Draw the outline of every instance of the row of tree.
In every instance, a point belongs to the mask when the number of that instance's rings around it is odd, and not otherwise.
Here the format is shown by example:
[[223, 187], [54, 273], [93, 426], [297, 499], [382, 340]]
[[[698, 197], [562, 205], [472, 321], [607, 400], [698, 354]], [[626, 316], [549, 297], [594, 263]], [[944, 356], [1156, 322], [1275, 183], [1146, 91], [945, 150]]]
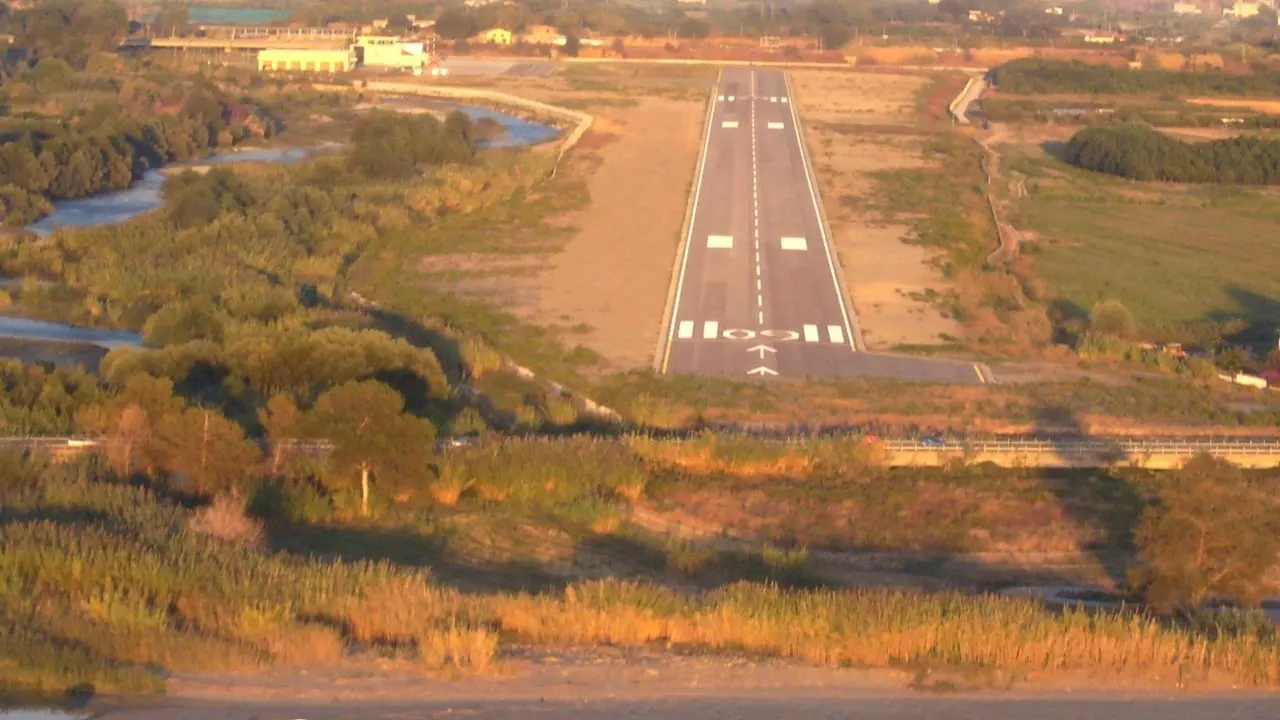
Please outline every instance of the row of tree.
[[1259, 66], [1250, 74], [1229, 74], [1221, 71], [1183, 72], [1152, 69], [1132, 69], [1073, 61], [1066, 62], [1031, 58], [1011, 60], [991, 70], [993, 82], [1001, 91], [1020, 94], [1075, 93], [1104, 94], [1147, 94], [1251, 96], [1268, 97], [1280, 95], [1280, 74]]
[[1144, 181], [1267, 185], [1280, 184], [1280, 140], [1243, 136], [1201, 143], [1191, 143], [1177, 140], [1149, 127], [1140, 125], [1115, 126], [1088, 128], [1077, 132], [1066, 145], [1064, 156], [1067, 162], [1083, 169]]

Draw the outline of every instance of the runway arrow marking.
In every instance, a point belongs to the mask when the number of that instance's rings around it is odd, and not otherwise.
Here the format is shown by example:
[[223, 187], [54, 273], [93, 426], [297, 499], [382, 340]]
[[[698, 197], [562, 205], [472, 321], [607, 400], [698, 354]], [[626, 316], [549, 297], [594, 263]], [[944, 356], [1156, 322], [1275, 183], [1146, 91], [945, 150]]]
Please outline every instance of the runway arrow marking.
[[760, 366], [748, 371], [747, 375], [768, 375], [775, 376], [779, 373], [765, 366]]
[[766, 345], [761, 344], [747, 349], [747, 352], [759, 352], [760, 359], [764, 358], [766, 352], [775, 353], [776, 355], [776, 350]]

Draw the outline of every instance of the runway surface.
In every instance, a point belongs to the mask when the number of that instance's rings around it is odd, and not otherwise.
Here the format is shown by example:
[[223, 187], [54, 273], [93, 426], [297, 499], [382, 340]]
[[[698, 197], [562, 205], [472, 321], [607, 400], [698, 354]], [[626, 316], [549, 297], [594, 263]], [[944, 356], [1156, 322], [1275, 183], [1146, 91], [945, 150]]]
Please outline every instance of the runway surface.
[[825, 378], [880, 377], [954, 383], [991, 382], [990, 370], [969, 362], [866, 353], [857, 346], [857, 323], [841, 286], [836, 257], [827, 234], [790, 87], [783, 70], [723, 69], [707, 121], [684, 250], [677, 268], [676, 288], [661, 365], [664, 372], [756, 377]]

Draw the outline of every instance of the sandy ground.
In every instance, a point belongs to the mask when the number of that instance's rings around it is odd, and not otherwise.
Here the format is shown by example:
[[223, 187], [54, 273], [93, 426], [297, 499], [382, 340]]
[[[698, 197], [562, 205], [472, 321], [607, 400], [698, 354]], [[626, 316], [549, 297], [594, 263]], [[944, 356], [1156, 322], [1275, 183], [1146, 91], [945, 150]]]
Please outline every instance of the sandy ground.
[[1206, 98], [1191, 98], [1186, 101], [1194, 104], [1219, 107], [1248, 108], [1257, 112], [1276, 114], [1280, 114], [1280, 100], [1267, 100], [1255, 98], [1230, 98], [1208, 97]]
[[540, 279], [538, 313], [543, 324], [585, 324], [591, 327], [581, 341], [604, 356], [618, 370], [650, 365], [660, 328], [699, 147], [705, 107], [703, 103], [646, 96], [633, 108], [610, 108], [596, 112], [599, 126], [588, 140], [600, 162], [590, 169], [587, 185], [591, 205], [560, 220], [578, 230]]
[[920, 76], [817, 71], [798, 71], [792, 74], [797, 106], [806, 125], [806, 133], [835, 246], [849, 286], [865, 342], [870, 349], [885, 349], [904, 344], [919, 345], [945, 343], [945, 336], [962, 337], [963, 331], [955, 321], [942, 317], [930, 303], [921, 299], [928, 290], [945, 291], [946, 283], [930, 263], [932, 251], [902, 241], [911, 233], [906, 225], [885, 224], [861, 199], [874, 196], [874, 182], [866, 175], [876, 171], [924, 167], [919, 136], [884, 132], [886, 126], [907, 126], [915, 121], [915, 96], [926, 80]]

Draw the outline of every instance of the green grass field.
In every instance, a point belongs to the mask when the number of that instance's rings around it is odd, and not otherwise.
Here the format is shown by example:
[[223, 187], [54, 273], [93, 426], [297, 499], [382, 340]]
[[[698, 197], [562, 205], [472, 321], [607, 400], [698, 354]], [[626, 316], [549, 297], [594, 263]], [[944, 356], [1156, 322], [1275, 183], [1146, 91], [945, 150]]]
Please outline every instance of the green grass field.
[[1036, 258], [1036, 266], [1067, 315], [1086, 312], [1100, 299], [1118, 299], [1130, 309], [1146, 333], [1178, 340], [1196, 335], [1196, 330], [1226, 322], [1249, 326], [1280, 324], [1280, 230], [1280, 197], [1268, 190], [1218, 187], [1189, 187], [1136, 183], [1093, 175], [1066, 166], [1037, 148], [1019, 148], [1008, 155], [1008, 169], [1029, 177], [1030, 197], [1015, 203], [1013, 221], [1020, 229], [1037, 232], [1040, 238], [1025, 249]]

